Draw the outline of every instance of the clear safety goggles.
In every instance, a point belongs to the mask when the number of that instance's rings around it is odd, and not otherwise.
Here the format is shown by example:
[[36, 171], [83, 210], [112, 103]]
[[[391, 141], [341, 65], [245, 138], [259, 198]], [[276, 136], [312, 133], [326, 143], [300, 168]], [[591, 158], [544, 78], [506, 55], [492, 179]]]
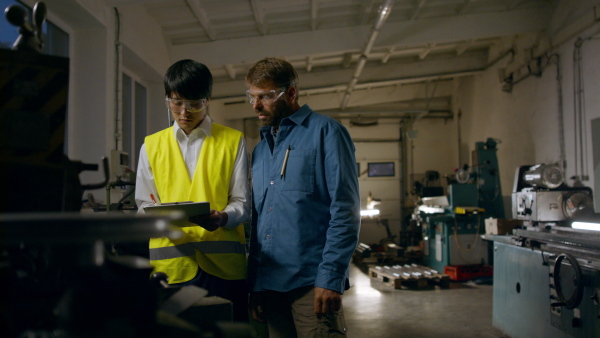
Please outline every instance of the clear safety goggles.
[[207, 99], [195, 100], [184, 100], [178, 99], [166, 98], [166, 105], [171, 111], [176, 113], [180, 113], [186, 110], [191, 113], [196, 113], [200, 112], [206, 108], [208, 101]]
[[[246, 95], [250, 104], [255, 104], [257, 101], [263, 105], [271, 105], [277, 101], [286, 91], [287, 87], [283, 87], [276, 90], [264, 91], [257, 91], [247, 90]], [[277, 92], [281, 92], [278, 95]]]

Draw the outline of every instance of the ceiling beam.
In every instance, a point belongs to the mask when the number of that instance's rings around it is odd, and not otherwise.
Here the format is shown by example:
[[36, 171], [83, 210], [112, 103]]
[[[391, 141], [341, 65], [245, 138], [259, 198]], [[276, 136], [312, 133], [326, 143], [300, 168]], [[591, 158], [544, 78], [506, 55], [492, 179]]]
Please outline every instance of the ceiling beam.
[[212, 41], [216, 40], [216, 35], [211, 25], [205, 10], [201, 6], [200, 0], [186, 0], [187, 5], [190, 7], [194, 15], [207, 35]]
[[382, 65], [387, 63], [389, 59], [392, 55], [395, 49], [395, 47], [390, 47], [392, 48], [388, 48], [387, 52], [384, 55], [381, 60]]
[[410, 18], [410, 21], [415, 21], [422, 10], [426, 2], [426, 0], [419, 0], [417, 4], [417, 6]]
[[264, 22], [264, 15], [258, 0], [251, 0], [251, 5], [256, 23], [257, 27], [259, 31], [262, 35], [266, 35], [267, 31], [266, 26]]
[[[370, 32], [370, 26], [359, 26], [254, 37], [185, 44], [172, 46], [172, 58], [176, 60], [196, 57], [199, 49], [203, 51], [202, 58], [207, 65], [253, 63], [267, 55], [280, 55], [297, 56], [313, 54], [321, 54], [344, 51], [356, 51], [361, 49], [361, 45], [367, 38]], [[375, 47], [421, 45], [425, 43], [439, 43], [476, 39], [480, 39], [546, 29], [551, 11], [538, 8], [492, 13], [467, 15], [456, 17], [417, 20], [412, 22], [389, 22], [382, 29], [378, 37]], [[300, 45], [297, 41], [304, 41]]]
[[462, 4], [458, 5], [457, 10], [457, 15], [460, 15], [467, 11], [473, 3], [477, 1], [478, 0], [464, 0]]
[[236, 74], [236, 72], [234, 66], [231, 64], [227, 64], [223, 66], [226, 70], [229, 76], [232, 80], [235, 80]]
[[[391, 85], [389, 81], [399, 81], [403, 83], [429, 80], [438, 77], [457, 76], [461, 74], [477, 72], [485, 68], [488, 64], [488, 53], [482, 50], [481, 52], [470, 52], [458, 57], [451, 58], [433, 55], [424, 60], [410, 63], [391, 61], [384, 65], [367, 63], [362, 75], [363, 83], [367, 86], [377, 86], [382, 84]], [[299, 73], [301, 91], [314, 88], [344, 86], [351, 77], [353, 72], [353, 68], [338, 68], [316, 69], [314, 62], [311, 73], [302, 71], [307, 59], [302, 59], [298, 62], [292, 60], [292, 63]], [[220, 78], [213, 84], [213, 98], [235, 97], [240, 95], [243, 91], [243, 84], [240, 79], [230, 80], [229, 76], [221, 71], [222, 67], [211, 68], [214, 77], [219, 73]], [[236, 67], [239, 74], [246, 71]], [[360, 87], [364, 84], [360, 83], [356, 87]]]
[[319, 113], [335, 118], [367, 118], [371, 119], [390, 118], [411, 118], [418, 114], [423, 116], [420, 118], [428, 119], [435, 118], [452, 119], [454, 115], [450, 108], [424, 110], [417, 107], [401, 107], [387, 111], [382, 111], [375, 109], [355, 111], [319, 111]]
[[346, 68], [350, 67], [351, 63], [353, 59], [353, 53], [352, 53], [349, 52], [344, 54], [343, 59], [341, 63], [344, 68]]
[[359, 25], [365, 25], [368, 23], [368, 19], [370, 14], [372, 10], [374, 0], [363, 0], [361, 3], [361, 7], [359, 11], [359, 15], [358, 22]]
[[526, 1], [523, 0], [513, 0], [509, 2], [507, 10], [511, 10], [518, 7], [519, 6]]
[[[450, 109], [451, 98], [453, 91], [452, 81], [442, 81], [436, 91], [436, 97], [427, 97], [426, 87], [424, 83], [411, 84], [370, 89], [355, 89], [353, 95], [349, 101], [346, 110], [351, 111], [368, 111], [391, 112], [401, 110], [431, 110]], [[308, 91], [300, 91], [300, 104], [307, 104], [316, 111], [338, 111], [340, 103], [343, 97], [343, 89], [338, 91], [319, 93]], [[237, 119], [256, 116], [245, 98], [240, 96], [236, 101], [216, 99], [211, 100], [212, 109], [225, 119]]]
[[472, 39], [471, 39], [466, 42], [459, 45], [456, 50], [456, 55], [459, 56], [463, 54], [466, 50], [474, 44], [474, 40]]
[[435, 48], [435, 44], [428, 44], [427, 47], [422, 50], [418, 55], [420, 60], [421, 60], [425, 59], [430, 52]]
[[317, 29], [318, 8], [319, 2], [318, 0], [317, 0], [312, 0], [311, 3], [311, 28], [313, 31]]

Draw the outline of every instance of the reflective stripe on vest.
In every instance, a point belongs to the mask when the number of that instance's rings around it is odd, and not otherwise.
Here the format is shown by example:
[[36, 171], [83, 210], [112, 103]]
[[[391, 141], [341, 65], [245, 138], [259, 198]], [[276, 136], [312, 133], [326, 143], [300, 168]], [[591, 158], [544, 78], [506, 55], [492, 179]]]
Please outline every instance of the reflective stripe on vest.
[[173, 246], [150, 249], [150, 260], [160, 260], [178, 258], [196, 255], [195, 249], [206, 254], [226, 254], [230, 253], [239, 254], [245, 254], [245, 245], [239, 242], [225, 241], [211, 241], [209, 242], [200, 242], [186, 243]]
[[[244, 135], [240, 132], [213, 122], [210, 137], [205, 138], [199, 157], [194, 175], [191, 181], [186, 172], [186, 168], [172, 127], [149, 136], [145, 140], [149, 161], [154, 173], [154, 179], [161, 201], [165, 203], [183, 201], [209, 201], [212, 209], [222, 211], [227, 205], [230, 180], [237, 155], [240, 140]], [[192, 279], [196, 274], [199, 267], [206, 272], [217, 277], [230, 280], [237, 279], [244, 279], [246, 275], [245, 238], [243, 225], [230, 229], [220, 228], [212, 232], [190, 223], [179, 228], [185, 233], [182, 238], [175, 240], [164, 238], [150, 239], [150, 260], [156, 271], [165, 272], [169, 278], [169, 283], [181, 283]]]

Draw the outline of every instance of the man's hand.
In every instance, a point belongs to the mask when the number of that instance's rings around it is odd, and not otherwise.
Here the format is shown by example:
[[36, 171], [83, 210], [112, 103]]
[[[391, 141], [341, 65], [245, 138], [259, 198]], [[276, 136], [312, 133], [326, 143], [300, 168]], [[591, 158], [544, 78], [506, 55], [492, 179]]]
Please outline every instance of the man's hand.
[[339, 293], [331, 290], [318, 287], [315, 287], [314, 292], [315, 296], [314, 301], [314, 311], [319, 318], [323, 316], [331, 315], [335, 312], [340, 310], [341, 306], [341, 299], [342, 295]]
[[260, 294], [256, 293], [251, 293], [249, 299], [249, 309], [252, 315], [253, 319], [261, 323], [266, 323], [267, 319], [261, 308], [261, 299]]
[[210, 213], [207, 215], [190, 216], [188, 219], [189, 222], [196, 224], [211, 232], [217, 230], [218, 228], [226, 225], [228, 220], [228, 216], [226, 212], [219, 211], [213, 210], [215, 209], [210, 209]]

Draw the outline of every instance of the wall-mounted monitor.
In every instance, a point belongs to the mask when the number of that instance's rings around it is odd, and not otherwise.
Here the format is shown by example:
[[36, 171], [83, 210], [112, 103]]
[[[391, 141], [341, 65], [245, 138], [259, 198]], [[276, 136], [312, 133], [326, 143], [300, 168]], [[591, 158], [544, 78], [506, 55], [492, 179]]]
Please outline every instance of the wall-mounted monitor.
[[395, 166], [394, 162], [369, 162], [368, 165], [368, 177], [391, 177], [395, 176]]

